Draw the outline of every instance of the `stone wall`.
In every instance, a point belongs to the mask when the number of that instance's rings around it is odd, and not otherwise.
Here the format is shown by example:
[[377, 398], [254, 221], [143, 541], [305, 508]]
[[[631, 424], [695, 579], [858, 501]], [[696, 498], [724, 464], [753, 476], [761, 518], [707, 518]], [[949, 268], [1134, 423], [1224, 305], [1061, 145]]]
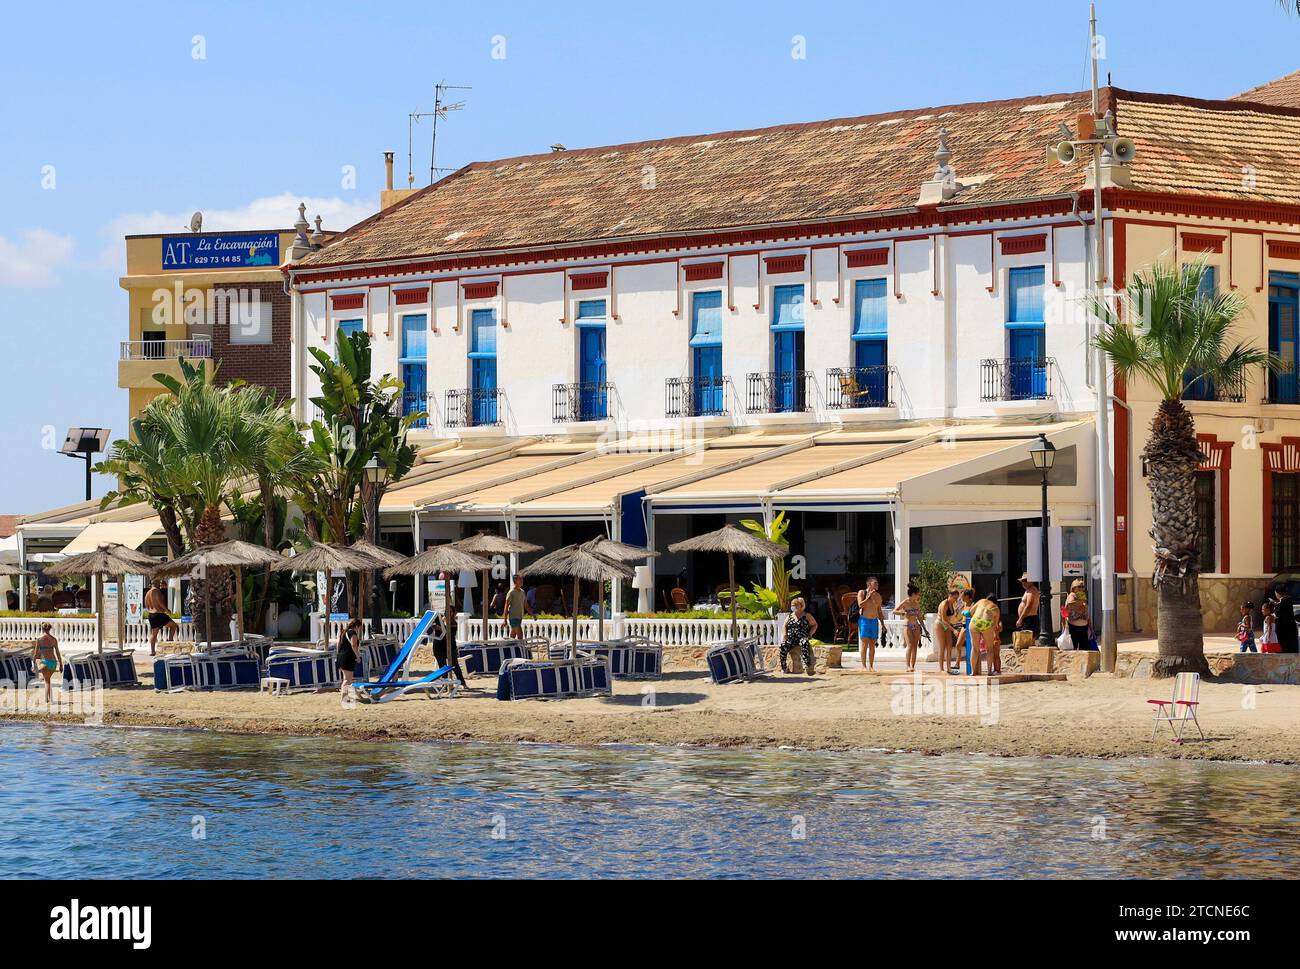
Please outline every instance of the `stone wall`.
[[[1240, 604], [1248, 600], [1258, 604], [1263, 598], [1271, 582], [1270, 577], [1228, 576], [1202, 576], [1199, 581], [1204, 617], [1204, 633], [1230, 633], [1234, 631], [1240, 618]], [[1120, 634], [1139, 632], [1154, 636], [1157, 630], [1157, 595], [1149, 576], [1137, 576], [1128, 579], [1126, 593], [1119, 596], [1116, 605]], [[1131, 597], [1135, 591], [1137, 596], [1137, 629], [1133, 628]]]

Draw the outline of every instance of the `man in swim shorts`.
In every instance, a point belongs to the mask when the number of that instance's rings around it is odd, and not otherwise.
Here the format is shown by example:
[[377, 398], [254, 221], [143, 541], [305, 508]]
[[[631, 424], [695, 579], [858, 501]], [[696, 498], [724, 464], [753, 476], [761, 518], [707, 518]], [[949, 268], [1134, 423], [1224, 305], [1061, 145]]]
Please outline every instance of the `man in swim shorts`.
[[513, 586], [505, 597], [503, 615], [508, 627], [510, 637], [514, 639], [522, 639], [522, 626], [525, 610], [532, 611], [523, 587], [523, 578], [522, 574], [516, 574], [513, 579]]
[[150, 652], [151, 657], [156, 654], [156, 647], [160, 632], [167, 630], [169, 641], [173, 640], [178, 627], [171, 617], [167, 609], [166, 596], [162, 580], [157, 580], [145, 591], [144, 606], [148, 612]]
[[859, 653], [864, 669], [874, 670], [874, 657], [876, 648], [880, 638], [881, 624], [883, 620], [883, 601], [879, 591], [879, 580], [873, 577], [868, 580], [866, 588], [858, 592], [859, 619], [858, 623]]

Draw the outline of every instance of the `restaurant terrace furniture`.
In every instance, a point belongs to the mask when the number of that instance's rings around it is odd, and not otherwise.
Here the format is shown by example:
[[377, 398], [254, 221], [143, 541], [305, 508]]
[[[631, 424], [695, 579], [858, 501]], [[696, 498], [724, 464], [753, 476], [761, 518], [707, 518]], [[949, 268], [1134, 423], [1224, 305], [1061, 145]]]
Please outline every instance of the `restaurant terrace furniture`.
[[133, 650], [104, 650], [100, 652], [94, 652], [73, 654], [65, 658], [63, 688], [68, 689], [78, 686], [102, 685], [107, 688], [130, 686], [138, 686], [139, 682], [133, 659]]
[[706, 654], [706, 661], [713, 683], [724, 684], [750, 681], [763, 673], [761, 654], [756, 640], [748, 639], [735, 642], [720, 643], [710, 648]]
[[550, 661], [512, 660], [503, 665], [498, 677], [497, 700], [552, 699], [570, 699], [612, 694], [612, 678], [607, 660], [586, 656], [577, 658]]

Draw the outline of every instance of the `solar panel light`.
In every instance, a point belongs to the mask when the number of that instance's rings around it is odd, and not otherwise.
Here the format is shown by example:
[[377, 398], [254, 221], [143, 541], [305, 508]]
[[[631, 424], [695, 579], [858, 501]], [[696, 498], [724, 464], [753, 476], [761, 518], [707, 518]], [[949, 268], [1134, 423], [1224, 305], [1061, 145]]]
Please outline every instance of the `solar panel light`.
[[92, 454], [103, 453], [106, 449], [111, 432], [108, 428], [73, 427], [69, 429], [65, 441], [60, 450], [65, 455], [79, 457]]

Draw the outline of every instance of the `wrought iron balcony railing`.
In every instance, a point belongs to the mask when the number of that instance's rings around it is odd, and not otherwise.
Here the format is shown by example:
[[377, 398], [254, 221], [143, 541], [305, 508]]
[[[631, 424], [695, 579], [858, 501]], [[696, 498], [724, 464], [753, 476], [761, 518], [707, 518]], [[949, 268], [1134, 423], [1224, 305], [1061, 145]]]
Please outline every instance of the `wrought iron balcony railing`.
[[815, 378], [811, 371], [798, 370], [748, 374], [746, 384], [746, 411], [751, 414], [776, 413], [798, 413], [812, 410], [815, 398]]
[[670, 419], [724, 415], [728, 412], [727, 396], [730, 380], [724, 377], [669, 378], [665, 385], [665, 416]]
[[1046, 400], [1054, 398], [1055, 372], [1058, 364], [1053, 357], [1029, 358], [985, 359], [981, 361], [981, 402], [1003, 401]]
[[498, 426], [502, 423], [501, 416], [503, 392], [498, 388], [465, 388], [447, 390], [445, 397], [444, 419], [447, 427], [460, 428]]
[[419, 392], [407, 391], [402, 394], [402, 416], [408, 416], [419, 413], [424, 415], [416, 420], [411, 424], [411, 428], [426, 428], [428, 425], [429, 395]]
[[890, 407], [894, 405], [894, 384], [896, 368], [890, 364], [864, 367], [827, 369], [827, 408], [832, 409], [848, 409]]
[[609, 398], [614, 385], [606, 382], [582, 382], [553, 385], [553, 420], [558, 423], [605, 420], [609, 415]]
[[1196, 378], [1194, 373], [1185, 374], [1183, 399], [1187, 401], [1203, 401], [1225, 403], [1244, 403], [1246, 398], [1246, 376], [1244, 372], [1231, 381], [1211, 382]]

